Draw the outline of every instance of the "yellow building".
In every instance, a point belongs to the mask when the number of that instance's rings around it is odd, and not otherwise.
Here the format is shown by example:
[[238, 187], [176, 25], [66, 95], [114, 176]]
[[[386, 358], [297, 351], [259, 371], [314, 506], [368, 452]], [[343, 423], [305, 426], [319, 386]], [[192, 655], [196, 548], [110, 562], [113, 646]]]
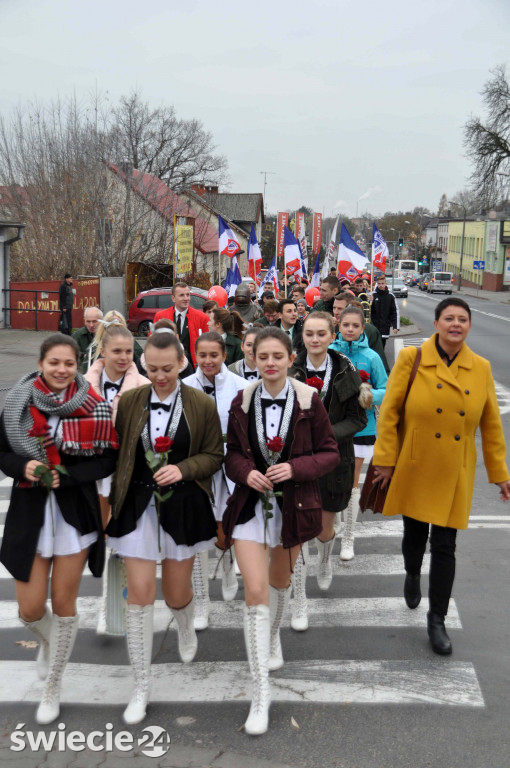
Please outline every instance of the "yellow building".
[[[486, 221], [465, 221], [465, 227], [462, 266], [462, 279], [476, 285], [482, 286], [483, 276], [482, 270], [473, 270], [473, 260], [485, 260], [485, 241]], [[458, 276], [460, 266], [462, 243], [463, 220], [449, 221], [448, 240], [448, 257], [447, 270]]]

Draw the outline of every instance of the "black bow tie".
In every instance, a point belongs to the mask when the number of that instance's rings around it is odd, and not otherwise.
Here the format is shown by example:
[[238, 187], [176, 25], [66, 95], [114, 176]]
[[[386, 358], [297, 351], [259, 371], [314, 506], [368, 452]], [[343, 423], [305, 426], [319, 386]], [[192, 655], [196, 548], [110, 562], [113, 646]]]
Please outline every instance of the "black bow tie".
[[205, 385], [203, 388], [205, 393], [209, 395], [214, 394], [215, 390], [215, 389], [214, 385]]
[[115, 382], [106, 381], [104, 384], [104, 388], [105, 394], [107, 393], [108, 389], [114, 389], [117, 393], [120, 389], [120, 384], [114, 383]]
[[251, 372], [245, 371], [244, 376], [245, 379], [249, 381], [250, 380], [258, 379], [259, 377], [257, 373], [255, 372], [249, 371]]
[[163, 410], [169, 412], [171, 407], [170, 404], [160, 403], [162, 402], [158, 403], [157, 402], [151, 401], [150, 406], [151, 410]]
[[274, 399], [261, 398], [261, 403], [264, 408], [267, 408], [273, 405], [277, 405], [281, 407], [282, 408], [284, 408], [286, 404], [286, 398], [278, 399]]
[[323, 381], [325, 376], [326, 371], [325, 369], [317, 371], [317, 370], [310, 369], [306, 368], [306, 372], [307, 378], [311, 378], [316, 377], [321, 378]]

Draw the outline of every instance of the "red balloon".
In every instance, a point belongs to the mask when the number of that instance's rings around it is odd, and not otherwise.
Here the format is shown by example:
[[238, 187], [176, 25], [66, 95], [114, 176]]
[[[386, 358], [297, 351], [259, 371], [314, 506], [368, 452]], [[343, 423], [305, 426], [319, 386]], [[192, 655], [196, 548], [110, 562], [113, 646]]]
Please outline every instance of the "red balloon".
[[220, 307], [225, 307], [227, 303], [228, 299], [228, 294], [222, 286], [215, 285], [210, 288], [208, 292], [208, 299], [216, 301]]
[[308, 306], [312, 307], [315, 301], [320, 298], [320, 292], [318, 287], [314, 286], [308, 288], [305, 293], [305, 298]]

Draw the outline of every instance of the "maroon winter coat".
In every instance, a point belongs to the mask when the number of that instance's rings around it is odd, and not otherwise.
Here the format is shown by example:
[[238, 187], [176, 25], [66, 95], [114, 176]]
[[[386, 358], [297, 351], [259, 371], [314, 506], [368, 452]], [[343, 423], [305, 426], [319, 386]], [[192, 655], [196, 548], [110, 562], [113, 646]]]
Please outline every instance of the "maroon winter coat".
[[[292, 466], [293, 478], [283, 483], [282, 526], [282, 545], [287, 548], [306, 542], [319, 535], [322, 529], [322, 515], [321, 498], [317, 478], [333, 470], [340, 460], [337, 444], [325, 408], [314, 389], [298, 381], [290, 379], [296, 394], [293, 415], [293, 432], [288, 461]], [[256, 468], [248, 438], [250, 401], [259, 382], [254, 382], [240, 392], [233, 400], [229, 416], [225, 465], [227, 476], [237, 485], [228, 501], [223, 518], [223, 527], [228, 543], [231, 538], [233, 529], [252, 489], [245, 483], [249, 472]]]

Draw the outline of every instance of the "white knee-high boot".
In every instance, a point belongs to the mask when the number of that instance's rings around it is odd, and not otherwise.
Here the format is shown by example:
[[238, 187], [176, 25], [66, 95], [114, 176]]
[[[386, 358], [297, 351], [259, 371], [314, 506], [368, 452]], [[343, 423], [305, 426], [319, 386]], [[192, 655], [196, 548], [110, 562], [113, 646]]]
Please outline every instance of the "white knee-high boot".
[[306, 582], [309, 552], [308, 543], [304, 543], [296, 561], [292, 577], [293, 593], [293, 600], [291, 606], [291, 627], [296, 631], [303, 631], [307, 630], [309, 625], [308, 621], [306, 587]]
[[184, 608], [180, 609], [171, 608], [171, 611], [176, 621], [178, 633], [178, 649], [181, 660], [186, 663], [193, 661], [198, 647], [198, 642], [194, 626], [194, 597]]
[[123, 714], [124, 722], [129, 725], [137, 724], [144, 719], [150, 691], [150, 674], [153, 639], [153, 617], [154, 605], [142, 606], [131, 604], [127, 608], [126, 621], [126, 628], [128, 653], [135, 680], [135, 687], [127, 707]]
[[269, 585], [269, 592], [270, 622], [270, 647], [269, 670], [273, 671], [282, 667], [284, 663], [280, 637], [280, 629], [283, 617], [289, 603], [292, 584], [286, 589], [277, 589]]
[[333, 538], [327, 542], [323, 542], [316, 538], [316, 543], [318, 552], [317, 575], [317, 583], [320, 590], [327, 591], [331, 585], [333, 573], [332, 572], [331, 558], [336, 538], [334, 535]]
[[268, 717], [270, 702], [269, 668], [270, 630], [270, 612], [268, 606], [264, 605], [245, 606], [244, 605], [244, 634], [249, 666], [253, 684], [252, 699], [249, 715], [245, 724], [245, 732], [250, 735], [259, 735], [265, 733], [268, 727]]
[[53, 614], [51, 625], [49, 668], [42, 700], [37, 710], [35, 719], [38, 724], [49, 724], [57, 718], [60, 712], [60, 693], [63, 674], [73, 648], [77, 633], [79, 620], [78, 616], [63, 617]]
[[238, 590], [238, 582], [235, 571], [234, 562], [234, 554], [231, 549], [223, 550], [215, 546], [216, 556], [220, 562], [222, 585], [222, 594], [224, 601], [232, 601], [235, 597]]
[[209, 611], [210, 607], [209, 590], [208, 562], [209, 558], [208, 551], [204, 551], [196, 554], [192, 573], [192, 584], [193, 588], [195, 605], [194, 622], [194, 628], [199, 631], [204, 630], [208, 627]]
[[49, 647], [51, 629], [52, 615], [46, 606], [43, 616], [38, 620], [31, 622], [25, 620], [19, 616], [20, 622], [36, 636], [39, 641], [39, 649], [36, 662], [36, 667], [39, 678], [44, 680], [47, 676], [49, 667], [50, 645]]
[[360, 494], [360, 488], [353, 488], [348, 506], [344, 511], [344, 526], [342, 538], [340, 558], [346, 561], [354, 559], [354, 551], [355, 525], [358, 513]]

